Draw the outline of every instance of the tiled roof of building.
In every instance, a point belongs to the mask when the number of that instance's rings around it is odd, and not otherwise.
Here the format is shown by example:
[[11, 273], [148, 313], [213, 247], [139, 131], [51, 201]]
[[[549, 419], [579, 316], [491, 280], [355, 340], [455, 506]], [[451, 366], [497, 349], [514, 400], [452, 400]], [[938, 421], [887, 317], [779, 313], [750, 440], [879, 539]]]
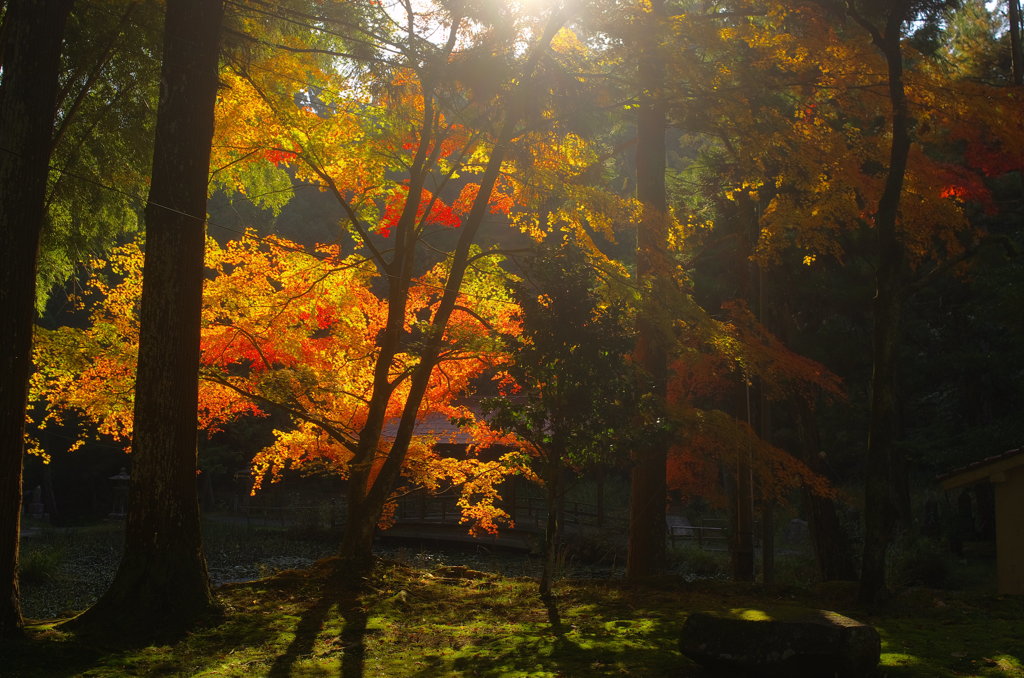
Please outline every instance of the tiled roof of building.
[[938, 476], [936, 480], [943, 484], [947, 489], [977, 481], [983, 480], [984, 471], [990, 470], [1004, 470], [1024, 464], [1024, 447], [1014, 449], [976, 461]]
[[[437, 443], [442, 444], [469, 445], [475, 442], [473, 438], [465, 429], [453, 424], [447, 416], [435, 413], [431, 413], [418, 421], [414, 430], [414, 435], [428, 435], [437, 437]], [[398, 419], [394, 419], [386, 424], [382, 432], [382, 438], [394, 438], [397, 432]]]

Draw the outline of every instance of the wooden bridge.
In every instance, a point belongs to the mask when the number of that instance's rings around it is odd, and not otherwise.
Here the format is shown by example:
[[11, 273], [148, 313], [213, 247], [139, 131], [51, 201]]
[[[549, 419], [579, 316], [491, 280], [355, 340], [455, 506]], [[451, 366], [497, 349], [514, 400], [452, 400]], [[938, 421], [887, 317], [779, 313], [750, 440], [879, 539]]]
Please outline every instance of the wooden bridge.
[[[512, 527], [500, 527], [497, 535], [471, 536], [462, 519], [455, 496], [415, 493], [399, 500], [392, 527], [379, 533], [382, 539], [395, 539], [460, 543], [525, 551], [535, 551], [539, 549], [547, 521], [547, 510], [544, 498], [530, 495], [514, 494], [498, 505], [511, 517]], [[570, 539], [591, 535], [626, 535], [626, 516], [606, 512], [599, 505], [565, 499], [559, 508], [563, 538]]]
[[[514, 527], [500, 527], [498, 535], [475, 537], [469, 535], [466, 526], [461, 524], [461, 515], [454, 497], [414, 494], [400, 500], [396, 509], [394, 526], [380, 533], [382, 538], [459, 542], [517, 549], [536, 550], [546, 527], [547, 510], [545, 498], [530, 495], [514, 495], [500, 505], [511, 517]], [[609, 512], [599, 505], [573, 500], [564, 500], [559, 507], [563, 540], [571, 540], [589, 536], [616, 537], [624, 542], [628, 529], [628, 519], [623, 511]], [[666, 516], [666, 534], [671, 544], [693, 542], [702, 548], [725, 550], [727, 542], [726, 521], [717, 519], [701, 519], [695, 524], [683, 516]]]

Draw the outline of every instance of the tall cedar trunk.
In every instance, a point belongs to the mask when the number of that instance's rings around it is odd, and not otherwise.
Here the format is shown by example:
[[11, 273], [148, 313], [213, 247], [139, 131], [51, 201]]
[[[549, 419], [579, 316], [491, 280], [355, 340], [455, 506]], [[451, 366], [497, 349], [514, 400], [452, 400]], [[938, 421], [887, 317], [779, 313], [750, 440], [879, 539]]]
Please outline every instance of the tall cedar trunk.
[[906, 2], [890, 10], [883, 33], [873, 30], [875, 44], [883, 53], [887, 63], [892, 135], [889, 165], [884, 190], [878, 204], [875, 220], [877, 257], [876, 292], [873, 304], [873, 370], [871, 380], [871, 406], [865, 480], [865, 533], [859, 596], [862, 603], [876, 602], [886, 591], [885, 573], [886, 555], [894, 534], [896, 519], [894, 489], [900, 485], [895, 475], [904, 468], [896, 442], [897, 418], [894, 383], [900, 330], [904, 253], [897, 229], [898, 212], [910, 148], [910, 118], [904, 89], [901, 41], [903, 23], [906, 13]]
[[[643, 210], [637, 238], [637, 278], [643, 298], [637, 325], [638, 337], [635, 351], [638, 363], [650, 379], [656, 401], [663, 402], [666, 395], [667, 367], [667, 347], [659, 328], [660, 304], [671, 277], [667, 256], [667, 203], [665, 181], [665, 143], [666, 115], [663, 93], [664, 67], [656, 38], [665, 13], [663, 0], [653, 0], [648, 20], [651, 24], [647, 42], [641, 44], [638, 74], [641, 88], [637, 122], [636, 174], [637, 196]], [[659, 436], [634, 451], [631, 481], [627, 576], [633, 578], [649, 576], [663, 570], [666, 562], [665, 533], [667, 441]]]
[[22, 496], [22, 474], [28, 383], [31, 370], [31, 352], [37, 256], [45, 212], [44, 203], [56, 102], [61, 45], [66, 21], [72, 5], [72, 0], [12, 0], [7, 3], [2, 59], [3, 71], [0, 87], [0, 268], [0, 394], [0, 576], [4, 589], [0, 597], [0, 638], [21, 634], [22, 624], [17, 576]]
[[73, 626], [106, 635], [158, 637], [182, 632], [215, 609], [202, 548], [196, 477], [198, 377], [207, 188], [217, 82], [222, 6], [220, 0], [168, 0], [165, 21], [161, 95], [157, 118], [152, 181], [146, 212], [146, 244], [140, 317], [140, 338], [136, 385], [130, 499], [124, 554], [113, 583], [94, 607], [76, 620]]
[[1021, 40], [1021, 17], [1020, 0], [1008, 0], [1008, 15], [1011, 50], [1012, 80], [1015, 85], [1024, 85], [1024, 51]]
[[[840, 520], [836, 504], [831, 498], [823, 497], [805, 488], [803, 492], [803, 502], [808, 518], [809, 533], [820, 575], [823, 581], [856, 579], [857, 574], [853, 551], [848, 532]], [[815, 473], [827, 477], [827, 471], [820, 455], [821, 449], [819, 430], [814, 412], [806, 401], [798, 397], [796, 401], [796, 417], [799, 439], [800, 459]]]

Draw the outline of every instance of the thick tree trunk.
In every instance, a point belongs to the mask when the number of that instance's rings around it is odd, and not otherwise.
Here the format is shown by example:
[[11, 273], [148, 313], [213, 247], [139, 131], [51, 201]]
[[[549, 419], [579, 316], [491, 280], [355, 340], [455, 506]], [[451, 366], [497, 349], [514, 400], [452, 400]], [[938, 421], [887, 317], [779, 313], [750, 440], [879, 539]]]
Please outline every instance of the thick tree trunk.
[[61, 45], [66, 21], [72, 5], [72, 0], [10, 0], [6, 8], [0, 88], [0, 210], [0, 375], [0, 486], [0, 614], [0, 638], [21, 634], [22, 623], [17, 576], [22, 496], [22, 473], [28, 382], [30, 373], [37, 255], [44, 218], [44, 203], [56, 102]]
[[[865, 480], [865, 537], [859, 598], [866, 603], [873, 602], [885, 593], [885, 567], [887, 550], [895, 534], [897, 511], [894, 496], [894, 471], [898, 467], [894, 458], [899, 452], [895, 448], [895, 391], [893, 381], [896, 363], [900, 312], [898, 295], [891, 263], [879, 269], [874, 310], [873, 354], [874, 362], [871, 383], [871, 409]], [[893, 258], [883, 254], [884, 260]]]
[[124, 554], [113, 584], [96, 605], [72, 623], [75, 628], [108, 636], [153, 638], [181, 633], [215, 608], [202, 549], [196, 475], [198, 380], [207, 187], [217, 81], [222, 4], [217, 0], [168, 0], [165, 23], [161, 96], [157, 119], [152, 182], [146, 213], [146, 244], [140, 317], [140, 339], [136, 386], [131, 484]]
[[875, 216], [877, 258], [876, 293], [873, 304], [873, 370], [871, 380], [871, 407], [865, 481], [865, 538], [859, 594], [862, 603], [873, 603], [886, 594], [885, 567], [888, 548], [894, 536], [896, 521], [895, 489], [901, 484], [896, 476], [904, 468], [896, 442], [897, 412], [895, 397], [895, 376], [899, 344], [904, 261], [903, 246], [897, 230], [898, 213], [910, 148], [910, 119], [904, 88], [901, 44], [902, 28], [906, 10], [890, 9], [884, 33], [874, 32], [875, 43], [885, 56], [887, 62], [892, 134], [889, 165], [885, 186]]
[[372, 564], [373, 543], [383, 504], [379, 508], [371, 506], [367, 503], [365, 487], [366, 479], [350, 477], [347, 499], [347, 512], [344, 532], [339, 554], [350, 564], [353, 570], [360, 572], [368, 572]]
[[[650, 7], [651, 41], [640, 48], [639, 77], [641, 90], [637, 124], [636, 170], [637, 196], [643, 210], [637, 238], [637, 280], [643, 296], [638, 322], [637, 362], [650, 380], [656, 400], [663, 403], [666, 395], [667, 371], [667, 346], [658, 321], [663, 312], [660, 307], [671, 277], [667, 255], [667, 201], [665, 183], [665, 143], [666, 115], [663, 93], [664, 68], [655, 38], [665, 13], [663, 0], [654, 0]], [[662, 571], [666, 565], [665, 536], [667, 441], [659, 436], [634, 452], [631, 482], [627, 576], [631, 578], [645, 577]]]
[[1024, 85], [1024, 50], [1021, 39], [1021, 17], [1020, 0], [1008, 0], [1008, 16], [1011, 50], [1012, 80], [1015, 85]]

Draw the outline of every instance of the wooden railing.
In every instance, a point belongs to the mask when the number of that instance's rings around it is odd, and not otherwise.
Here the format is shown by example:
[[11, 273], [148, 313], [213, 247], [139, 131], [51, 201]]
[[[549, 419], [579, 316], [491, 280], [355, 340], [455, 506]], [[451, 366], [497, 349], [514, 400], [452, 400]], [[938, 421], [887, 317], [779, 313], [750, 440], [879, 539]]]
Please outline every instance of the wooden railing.
[[[327, 529], [343, 527], [345, 520], [345, 503], [341, 499], [306, 505], [272, 506], [268, 505], [248, 505], [239, 512], [249, 526], [278, 527], [284, 529], [302, 528]], [[457, 497], [451, 494], [431, 495], [419, 491], [398, 499], [395, 515], [395, 525], [458, 525], [461, 518], [461, 512], [457, 505]], [[603, 532], [626, 534], [629, 519], [622, 513], [600, 510], [596, 504], [574, 500], [564, 500], [560, 506], [562, 529], [565, 534], [582, 534]], [[694, 542], [702, 547], [724, 548], [727, 541], [727, 520], [704, 518], [693, 523], [679, 516], [668, 516], [666, 526], [666, 534], [671, 544]], [[546, 502], [543, 497], [520, 493], [499, 504], [511, 516], [516, 530], [540, 533], [544, 532], [547, 516]]]
[[720, 546], [724, 548], [728, 540], [727, 521], [720, 519], [699, 518], [695, 525], [688, 520], [669, 515], [667, 522], [667, 533], [672, 544], [682, 541], [695, 541], [700, 547], [711, 546]]
[[[457, 506], [457, 498], [452, 495], [428, 495], [424, 493], [414, 493], [399, 500], [395, 515], [396, 523], [458, 523], [461, 514]], [[564, 500], [559, 508], [563, 527], [571, 529], [576, 528], [598, 530], [604, 528], [616, 529], [625, 526], [625, 517], [600, 511], [597, 505], [573, 500]], [[509, 514], [518, 529], [544, 531], [547, 515], [546, 501], [541, 497], [519, 494], [498, 505]]]
[[343, 501], [325, 501], [318, 504], [303, 505], [293, 504], [279, 506], [258, 504], [240, 506], [236, 511], [236, 515], [245, 520], [247, 527], [275, 527], [285, 529], [305, 528], [316, 529], [331, 529], [343, 527], [345, 520], [345, 506]]

